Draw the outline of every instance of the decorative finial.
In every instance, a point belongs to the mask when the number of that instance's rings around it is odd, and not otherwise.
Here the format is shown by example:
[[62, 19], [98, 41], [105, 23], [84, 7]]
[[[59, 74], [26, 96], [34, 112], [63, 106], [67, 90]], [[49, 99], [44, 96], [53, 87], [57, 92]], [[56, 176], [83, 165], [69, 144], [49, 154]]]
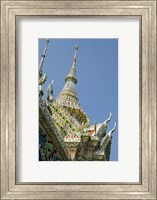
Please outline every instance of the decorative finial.
[[65, 79], [66, 82], [68, 79], [73, 80], [75, 84], [77, 83], [76, 72], [76, 62], [77, 52], [79, 48], [79, 47], [77, 44], [75, 47], [75, 51], [73, 61], [72, 66], [69, 73]]
[[43, 94], [42, 86], [45, 82], [47, 78], [46, 72], [43, 76], [42, 66], [43, 67], [44, 60], [46, 53], [49, 41], [49, 39], [46, 39], [46, 44], [42, 55], [41, 58], [39, 66], [39, 95], [42, 96], [43, 96], [44, 92]]
[[75, 52], [74, 56], [73, 63], [72, 67], [75, 67], [76, 60], [77, 52], [79, 48], [78, 43], [75, 47]]
[[42, 69], [44, 61], [45, 55], [46, 57], [46, 52], [48, 47], [49, 39], [46, 39], [46, 44], [43, 52], [41, 58], [39, 66], [39, 76], [42, 77]]
[[79, 48], [78, 43], [75, 47], [75, 50], [78, 50]]
[[116, 123], [114, 123], [114, 127], [107, 133], [101, 141], [100, 146], [100, 148], [105, 149], [110, 141], [111, 141], [113, 132], [115, 131], [116, 127]]

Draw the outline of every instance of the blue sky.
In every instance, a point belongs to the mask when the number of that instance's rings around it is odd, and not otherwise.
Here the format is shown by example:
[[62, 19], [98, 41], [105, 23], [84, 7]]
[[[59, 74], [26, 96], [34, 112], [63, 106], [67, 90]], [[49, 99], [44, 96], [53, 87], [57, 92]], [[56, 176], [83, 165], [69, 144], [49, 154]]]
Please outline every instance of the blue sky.
[[[80, 103], [84, 110], [88, 116], [92, 125], [94, 122], [101, 123], [105, 121], [108, 117], [110, 112], [112, 113], [112, 118], [108, 125], [108, 132], [114, 125], [115, 121], [117, 124], [117, 128], [113, 135], [111, 149], [111, 153], [110, 160], [114, 161], [118, 160], [118, 43], [118, 39], [50, 39], [43, 67], [43, 73], [47, 73], [47, 80], [44, 85], [43, 88], [44, 93], [46, 94], [46, 87], [50, 84], [51, 80], [54, 80], [54, 98], [56, 98], [61, 91], [65, 83], [65, 78], [69, 72], [72, 64], [74, 53], [75, 47], [77, 43], [79, 45], [79, 49], [77, 54], [76, 71], [77, 80], [78, 80], [76, 87]], [[45, 45], [45, 39], [39, 39], [39, 62]]]

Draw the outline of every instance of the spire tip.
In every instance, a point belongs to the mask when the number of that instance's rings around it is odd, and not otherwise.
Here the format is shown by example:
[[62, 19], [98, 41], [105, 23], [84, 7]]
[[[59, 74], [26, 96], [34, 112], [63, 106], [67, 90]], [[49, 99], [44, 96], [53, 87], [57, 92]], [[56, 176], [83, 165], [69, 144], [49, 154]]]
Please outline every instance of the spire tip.
[[78, 50], [79, 48], [78, 43], [75, 47], [75, 50]]

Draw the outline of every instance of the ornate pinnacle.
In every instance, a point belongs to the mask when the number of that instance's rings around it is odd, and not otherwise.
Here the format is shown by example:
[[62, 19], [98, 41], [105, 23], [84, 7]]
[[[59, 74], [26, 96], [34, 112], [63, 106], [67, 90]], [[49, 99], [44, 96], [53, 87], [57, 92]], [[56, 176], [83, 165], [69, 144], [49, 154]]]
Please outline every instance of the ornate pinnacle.
[[48, 47], [49, 39], [46, 39], [46, 44], [42, 55], [41, 58], [39, 66], [39, 76], [41, 79], [42, 75], [42, 68], [45, 56], [46, 56], [46, 52]]
[[76, 62], [76, 58], [78, 49], [79, 49], [78, 45], [75, 46], [75, 51], [74, 55], [73, 62], [71, 69], [69, 73], [65, 79], [66, 82], [68, 79], [73, 80], [73, 81], [76, 85], [77, 82], [77, 79], [75, 73], [76, 75], [76, 66], [75, 68]]
[[76, 50], [80, 49], [79, 48], [78, 43], [75, 47]]
[[43, 64], [47, 49], [49, 41], [49, 39], [46, 39], [46, 44], [43, 52], [39, 66], [39, 95], [42, 96], [43, 96], [44, 92], [43, 94], [42, 86], [45, 82], [47, 78], [46, 72], [43, 76], [42, 68]]
[[75, 67], [76, 62], [77, 52], [79, 48], [79, 46], [77, 44], [75, 47], [75, 51], [73, 61], [72, 67]]

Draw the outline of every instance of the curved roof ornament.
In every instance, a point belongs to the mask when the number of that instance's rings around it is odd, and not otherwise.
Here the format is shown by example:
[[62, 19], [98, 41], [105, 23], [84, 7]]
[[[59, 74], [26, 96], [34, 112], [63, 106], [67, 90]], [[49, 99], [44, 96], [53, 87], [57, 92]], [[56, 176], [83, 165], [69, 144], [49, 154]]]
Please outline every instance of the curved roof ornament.
[[108, 119], [104, 121], [98, 129], [96, 133], [96, 134], [99, 138], [103, 137], [106, 133], [107, 127], [108, 122], [111, 120], [112, 115], [110, 112]]
[[111, 140], [113, 132], [115, 131], [116, 127], [116, 123], [114, 123], [114, 127], [105, 135], [100, 144], [100, 148], [104, 148], [102, 149], [106, 148], [106, 147]]

